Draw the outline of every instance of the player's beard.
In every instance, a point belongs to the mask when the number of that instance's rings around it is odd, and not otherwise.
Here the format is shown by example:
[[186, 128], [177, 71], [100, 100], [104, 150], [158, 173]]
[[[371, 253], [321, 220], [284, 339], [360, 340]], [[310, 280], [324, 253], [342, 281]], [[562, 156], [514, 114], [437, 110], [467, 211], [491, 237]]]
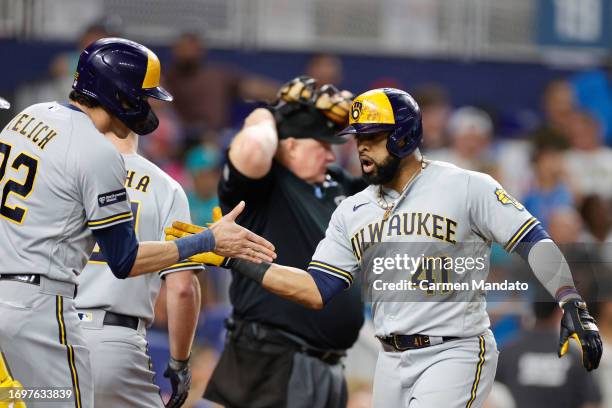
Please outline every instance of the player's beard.
[[364, 181], [371, 185], [375, 185], [386, 184], [393, 180], [397, 173], [402, 160], [392, 155], [390, 155], [381, 163], [372, 160], [374, 166], [374, 170], [369, 173], [364, 173], [362, 167], [363, 177]]

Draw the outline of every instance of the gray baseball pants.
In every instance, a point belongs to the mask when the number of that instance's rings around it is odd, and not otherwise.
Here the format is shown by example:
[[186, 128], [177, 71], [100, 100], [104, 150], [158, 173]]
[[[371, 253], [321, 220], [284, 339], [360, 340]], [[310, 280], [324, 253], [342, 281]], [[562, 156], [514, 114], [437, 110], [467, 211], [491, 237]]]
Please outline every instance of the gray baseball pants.
[[493, 385], [499, 353], [492, 333], [488, 331], [479, 336], [453, 340], [429, 347], [400, 352], [390, 351], [380, 351], [375, 372], [373, 404], [375, 408], [393, 407], [404, 408], [431, 408], [435, 407], [454, 408], [481, 408]]

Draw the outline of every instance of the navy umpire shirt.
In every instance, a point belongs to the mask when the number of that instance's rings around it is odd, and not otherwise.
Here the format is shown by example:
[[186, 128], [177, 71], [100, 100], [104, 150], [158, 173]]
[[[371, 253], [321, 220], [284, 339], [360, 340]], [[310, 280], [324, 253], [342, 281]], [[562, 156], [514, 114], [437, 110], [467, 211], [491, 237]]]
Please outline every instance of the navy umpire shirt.
[[[365, 188], [365, 184], [336, 167], [330, 167], [328, 180], [320, 185], [312, 185], [299, 178], [274, 160], [270, 173], [259, 179], [252, 179], [240, 173], [228, 159], [219, 186], [219, 199], [224, 215], [242, 200], [246, 201], [246, 207], [236, 222], [275, 244], [277, 256], [276, 263], [306, 270], [317, 245], [323, 238], [333, 212], [342, 199]], [[233, 278], [230, 288], [230, 297], [236, 318], [271, 325], [297, 335], [316, 348], [342, 350], [350, 348], [356, 340], [363, 321], [363, 307], [359, 285], [355, 285], [332, 299], [323, 310], [312, 310], [268, 292], [261, 285], [238, 273], [232, 272]]]

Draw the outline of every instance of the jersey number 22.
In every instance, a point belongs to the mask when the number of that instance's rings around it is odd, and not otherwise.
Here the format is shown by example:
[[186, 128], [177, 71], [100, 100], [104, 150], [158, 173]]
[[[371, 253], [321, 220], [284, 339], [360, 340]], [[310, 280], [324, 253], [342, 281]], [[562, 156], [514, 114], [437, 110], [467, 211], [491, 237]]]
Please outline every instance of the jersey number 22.
[[12, 161], [10, 166], [15, 172], [19, 172], [22, 166], [26, 168], [26, 175], [24, 180], [16, 180], [10, 177], [5, 183], [5, 177], [9, 163], [9, 159], [11, 155], [12, 146], [4, 142], [0, 141], [0, 153], [1, 157], [0, 166], [0, 187], [1, 191], [0, 210], [0, 216], [10, 221], [18, 224], [22, 224], [28, 211], [26, 207], [16, 205], [12, 206], [7, 203], [9, 197], [13, 194], [25, 200], [29, 197], [34, 188], [38, 166], [38, 159], [23, 152], [17, 155]]

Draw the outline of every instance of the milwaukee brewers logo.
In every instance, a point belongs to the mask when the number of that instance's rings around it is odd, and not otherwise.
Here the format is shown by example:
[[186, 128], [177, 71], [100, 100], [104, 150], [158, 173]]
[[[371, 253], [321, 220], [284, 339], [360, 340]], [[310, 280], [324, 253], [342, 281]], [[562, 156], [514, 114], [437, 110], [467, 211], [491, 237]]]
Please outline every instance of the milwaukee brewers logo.
[[362, 103], [357, 101], [353, 103], [351, 109], [351, 118], [355, 121], [358, 119], [361, 113], [362, 107]]
[[507, 193], [504, 189], [500, 188], [499, 188], [495, 190], [495, 194], [497, 197], [498, 201], [504, 205], [512, 205], [518, 209], [520, 211], [524, 210], [524, 206], [513, 197]]

